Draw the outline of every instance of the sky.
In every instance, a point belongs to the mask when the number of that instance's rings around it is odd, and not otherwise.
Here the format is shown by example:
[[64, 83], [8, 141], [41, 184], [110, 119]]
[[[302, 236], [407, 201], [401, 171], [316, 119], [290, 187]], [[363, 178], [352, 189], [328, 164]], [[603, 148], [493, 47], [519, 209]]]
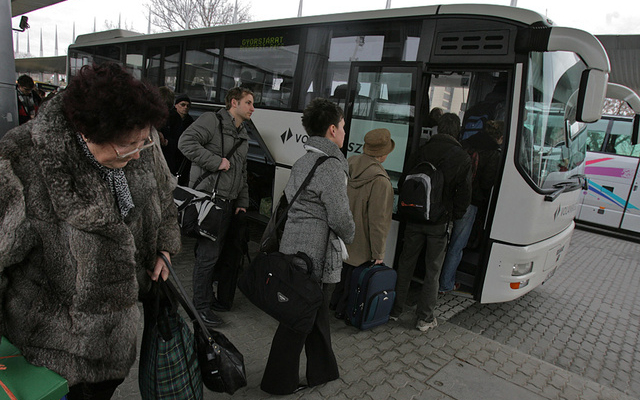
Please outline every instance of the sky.
[[[14, 32], [14, 50], [18, 47], [20, 53], [27, 53], [27, 43], [32, 57], [40, 56], [41, 43], [40, 38], [42, 31], [42, 56], [54, 56], [56, 31], [58, 39], [58, 55], [66, 55], [68, 45], [72, 42], [74, 27], [76, 35], [94, 32], [94, 20], [97, 31], [106, 29], [106, 22], [117, 27], [119, 20], [122, 28], [131, 29], [146, 34], [148, 27], [144, 5], [149, 0], [111, 0], [107, 1], [85, 0], [67, 0], [57, 4], [28, 13], [30, 29], [22, 33]], [[538, 0], [517, 0], [517, 6], [535, 11], [550, 18], [556, 25], [578, 28], [594, 34], [640, 34], [640, 9], [637, 5], [637, 0]], [[251, 4], [250, 13], [254, 21], [297, 17], [300, 1], [303, 1], [302, 15], [306, 16], [378, 9], [385, 9], [388, 0], [239, 0], [240, 4]], [[391, 0], [391, 8], [399, 8], [439, 4], [472, 3], [511, 5], [511, 0], [494, 1], [470, 0], [465, 1]], [[13, 26], [18, 27], [20, 16], [11, 19]]]

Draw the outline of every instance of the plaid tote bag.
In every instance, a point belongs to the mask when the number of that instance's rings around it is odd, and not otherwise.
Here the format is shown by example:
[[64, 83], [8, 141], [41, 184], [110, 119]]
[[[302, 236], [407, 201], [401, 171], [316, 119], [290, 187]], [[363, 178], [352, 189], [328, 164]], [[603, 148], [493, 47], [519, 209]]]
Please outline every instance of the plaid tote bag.
[[[145, 323], [141, 347], [139, 369], [139, 384], [142, 400], [201, 400], [203, 396], [203, 385], [195, 348], [193, 334], [183, 319], [177, 312], [177, 308], [168, 295], [164, 290], [156, 291], [154, 298], [144, 303]], [[153, 284], [157, 286], [165, 286], [163, 281], [162, 284]]]

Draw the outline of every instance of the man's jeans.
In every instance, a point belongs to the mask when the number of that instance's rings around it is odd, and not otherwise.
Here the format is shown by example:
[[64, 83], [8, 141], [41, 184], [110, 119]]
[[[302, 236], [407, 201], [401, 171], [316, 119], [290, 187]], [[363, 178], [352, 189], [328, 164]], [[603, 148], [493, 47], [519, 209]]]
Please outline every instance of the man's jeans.
[[462, 218], [454, 221], [450, 241], [443, 265], [439, 280], [439, 291], [444, 292], [450, 291], [454, 288], [457, 269], [463, 254], [463, 250], [466, 246], [472, 230], [478, 209], [478, 206], [470, 205]]

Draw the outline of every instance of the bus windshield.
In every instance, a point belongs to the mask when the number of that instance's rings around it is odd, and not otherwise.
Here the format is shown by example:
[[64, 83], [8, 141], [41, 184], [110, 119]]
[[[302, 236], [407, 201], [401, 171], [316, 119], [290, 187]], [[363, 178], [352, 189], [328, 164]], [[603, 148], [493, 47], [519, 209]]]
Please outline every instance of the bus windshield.
[[530, 178], [531, 183], [541, 189], [550, 189], [558, 182], [565, 181], [577, 173], [577, 169], [583, 165], [586, 145], [585, 135], [570, 135], [575, 139], [566, 144], [566, 128], [571, 125], [572, 132], [584, 130], [584, 124], [576, 123], [574, 106], [572, 103], [579, 88], [581, 75], [585, 68], [584, 63], [573, 53], [564, 52], [542, 53], [535, 52], [530, 54], [528, 74], [525, 89], [525, 109], [523, 129], [520, 133], [517, 161], [521, 172]]

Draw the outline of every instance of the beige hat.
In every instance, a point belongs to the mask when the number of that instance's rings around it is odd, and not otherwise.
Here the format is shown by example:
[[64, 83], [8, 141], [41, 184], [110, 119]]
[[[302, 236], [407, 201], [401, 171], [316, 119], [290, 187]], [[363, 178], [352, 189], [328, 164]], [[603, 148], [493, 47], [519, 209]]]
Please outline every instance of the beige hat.
[[364, 138], [365, 145], [363, 150], [365, 154], [375, 157], [384, 156], [390, 153], [395, 147], [395, 142], [391, 138], [389, 129], [380, 128], [369, 131]]

